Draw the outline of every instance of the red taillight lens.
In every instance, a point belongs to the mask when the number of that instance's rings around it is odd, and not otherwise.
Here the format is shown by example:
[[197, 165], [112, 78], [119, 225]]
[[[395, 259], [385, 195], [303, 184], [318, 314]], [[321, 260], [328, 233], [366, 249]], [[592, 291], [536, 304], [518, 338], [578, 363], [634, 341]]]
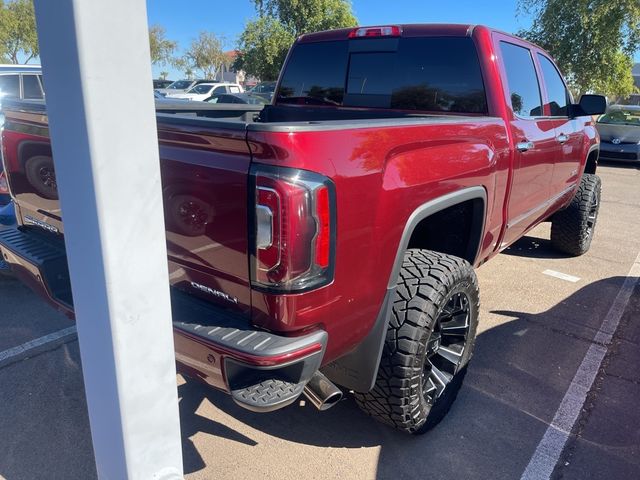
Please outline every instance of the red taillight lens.
[[9, 189], [7, 180], [6, 175], [4, 171], [0, 171], [0, 194], [9, 194]]
[[311, 172], [277, 167], [255, 166], [251, 172], [254, 184], [255, 212], [253, 220], [254, 250], [252, 257], [252, 278], [254, 286], [285, 292], [299, 292], [325, 285], [333, 280], [333, 260], [335, 253], [335, 190], [332, 182], [325, 177]]
[[348, 38], [357, 38], [380, 37], [396, 37], [401, 36], [402, 32], [402, 28], [396, 25], [394, 26], [382, 26], [368, 27], [358, 28], [353, 30], [349, 33]]

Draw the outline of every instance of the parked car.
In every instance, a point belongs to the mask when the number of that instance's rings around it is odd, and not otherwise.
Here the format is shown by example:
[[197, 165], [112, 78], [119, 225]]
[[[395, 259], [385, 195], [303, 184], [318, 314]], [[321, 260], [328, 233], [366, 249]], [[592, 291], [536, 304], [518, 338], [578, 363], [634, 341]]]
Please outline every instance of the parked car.
[[44, 99], [44, 94], [41, 67], [38, 65], [0, 65], [0, 101], [5, 98], [36, 99]]
[[[353, 391], [358, 405], [369, 415], [404, 432], [421, 433], [440, 422], [460, 389], [473, 350], [479, 314], [479, 293], [475, 270], [543, 221], [551, 220], [551, 245], [568, 255], [581, 255], [589, 249], [599, 213], [601, 183], [596, 173], [599, 144], [592, 116], [605, 112], [605, 97], [585, 94], [576, 105], [549, 53], [519, 38], [479, 25], [394, 25], [352, 28], [304, 35], [297, 38], [285, 62], [273, 103], [266, 106], [194, 103], [193, 109], [163, 110], [157, 117], [176, 353], [179, 370], [230, 394], [235, 402], [252, 411], [271, 411], [293, 403], [303, 392], [321, 411], [337, 403], [343, 391]], [[0, 232], [0, 248], [20, 278], [58, 308], [74, 315], [63, 240], [64, 227], [52, 177], [35, 175], [53, 167], [45, 105], [15, 101], [2, 106], [9, 121], [3, 134], [9, 183], [16, 202], [19, 227]], [[224, 108], [236, 118], [220, 118]]]
[[198, 79], [200, 80], [179, 80], [174, 82], [165, 88], [156, 89], [156, 91], [163, 95], [183, 93], [197, 85], [201, 83], [207, 83], [216, 82], [213, 80]]
[[215, 94], [226, 93], [242, 93], [243, 91], [242, 87], [238, 84], [228, 83], [202, 83], [195, 86], [183, 93], [171, 94], [166, 95], [167, 98], [174, 98], [187, 99], [193, 101], [203, 101]]
[[607, 113], [599, 118], [596, 124], [601, 140], [600, 159], [605, 160], [628, 161], [636, 162], [640, 161], [640, 106], [622, 105], [614, 105], [609, 108]]
[[267, 104], [271, 101], [260, 95], [256, 95], [246, 92], [248, 93], [230, 94], [215, 94], [204, 100], [205, 102], [223, 104], [244, 104], [263, 105]]
[[171, 80], [159, 79], [153, 79], [153, 86], [154, 90], [157, 89], [164, 89], [166, 88], [173, 83], [175, 82]]
[[246, 92], [256, 95], [262, 96], [266, 98], [270, 102], [273, 97], [275, 90], [277, 82], [273, 81], [264, 81], [266, 82], [261, 82], [256, 85]]

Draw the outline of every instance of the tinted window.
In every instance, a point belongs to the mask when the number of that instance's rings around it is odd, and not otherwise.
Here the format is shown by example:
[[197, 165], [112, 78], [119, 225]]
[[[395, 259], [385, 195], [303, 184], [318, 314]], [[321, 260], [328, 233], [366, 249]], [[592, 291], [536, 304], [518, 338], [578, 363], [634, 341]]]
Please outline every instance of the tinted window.
[[220, 87], [216, 87], [213, 91], [213, 93], [226, 93], [226, 87], [224, 86], [218, 86]]
[[25, 99], [42, 99], [43, 97], [42, 92], [39, 81], [36, 75], [22, 75], [23, 83], [23, 93]]
[[523, 117], [542, 116], [542, 103], [538, 81], [530, 50], [516, 45], [505, 42], [501, 42], [501, 50], [506, 71], [511, 103], [514, 113]]
[[19, 76], [16, 74], [9, 75], [0, 75], [0, 98], [4, 96], [15, 97], [19, 97]]
[[567, 106], [569, 102], [569, 95], [564, 83], [559, 73], [553, 63], [545, 56], [538, 54], [538, 58], [541, 66], [543, 79], [546, 87], [550, 110], [552, 116], [567, 116]]
[[357, 40], [337, 42], [322, 42], [314, 44], [299, 44], [295, 49], [286, 67], [278, 99], [280, 103], [326, 104], [361, 107], [375, 107], [408, 110], [447, 111], [473, 113], [487, 113], [486, 97], [476, 50], [472, 40], [465, 37], [433, 37], [429, 38], [402, 38], [392, 47], [388, 40]]

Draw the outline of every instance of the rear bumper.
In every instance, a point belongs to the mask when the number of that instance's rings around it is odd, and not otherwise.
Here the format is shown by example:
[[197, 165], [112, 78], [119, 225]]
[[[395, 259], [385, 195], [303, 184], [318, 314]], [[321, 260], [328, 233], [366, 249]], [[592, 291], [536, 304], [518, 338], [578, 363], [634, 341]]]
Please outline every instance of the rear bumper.
[[[327, 334], [322, 329], [296, 337], [285, 337], [256, 329], [246, 320], [172, 288], [171, 296], [175, 346], [177, 365], [180, 372], [199, 379], [230, 394], [239, 405], [254, 411], [271, 411], [288, 405], [299, 397], [308, 381], [319, 368], [326, 348]], [[54, 306], [68, 315], [73, 317], [73, 304], [64, 246], [61, 240], [33, 229], [19, 229], [15, 227], [0, 231], [0, 250], [2, 257], [20, 279]]]

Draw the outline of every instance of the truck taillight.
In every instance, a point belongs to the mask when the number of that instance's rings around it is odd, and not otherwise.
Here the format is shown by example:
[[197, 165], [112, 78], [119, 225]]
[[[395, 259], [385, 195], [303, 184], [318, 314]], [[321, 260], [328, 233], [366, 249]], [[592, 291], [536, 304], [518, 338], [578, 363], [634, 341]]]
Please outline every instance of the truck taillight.
[[258, 288], [282, 292], [301, 292], [325, 285], [333, 281], [336, 230], [335, 188], [330, 179], [312, 172], [287, 168], [255, 165], [251, 173], [253, 198], [255, 203], [253, 219], [253, 250], [251, 258], [252, 285]]

